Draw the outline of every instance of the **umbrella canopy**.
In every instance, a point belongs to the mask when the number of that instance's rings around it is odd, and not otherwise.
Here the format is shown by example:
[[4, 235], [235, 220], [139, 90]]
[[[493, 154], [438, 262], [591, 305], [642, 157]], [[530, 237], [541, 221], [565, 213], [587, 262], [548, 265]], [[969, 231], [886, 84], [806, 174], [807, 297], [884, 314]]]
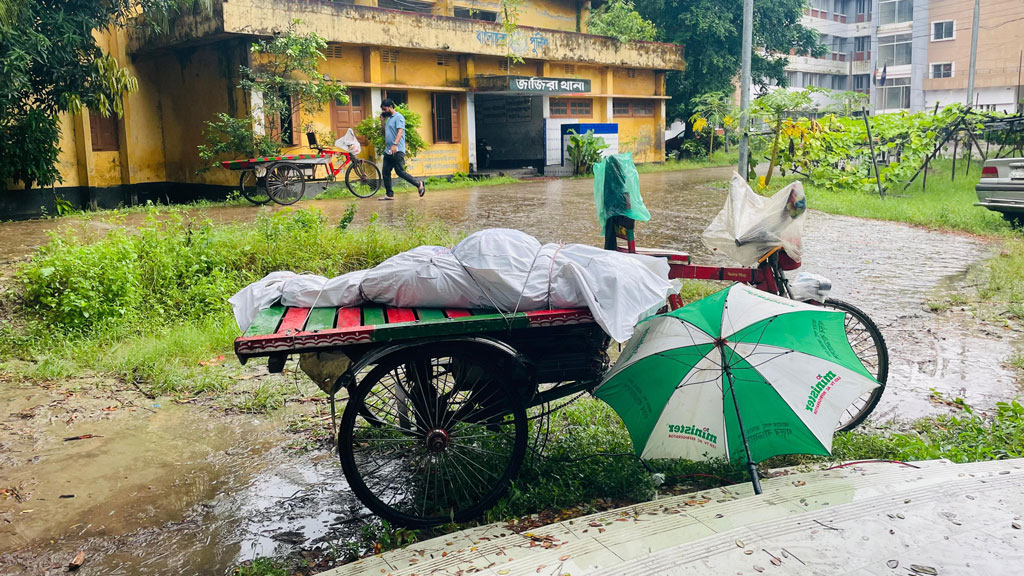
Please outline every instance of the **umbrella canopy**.
[[641, 322], [614, 366], [594, 394], [612, 406], [625, 422], [638, 456], [644, 459], [673, 458], [700, 460], [723, 458], [750, 466], [773, 456], [785, 454], [830, 454], [834, 430], [842, 413], [852, 402], [878, 385], [851, 348], [844, 328], [844, 314], [772, 295], [738, 283], [724, 290], [672, 312]]

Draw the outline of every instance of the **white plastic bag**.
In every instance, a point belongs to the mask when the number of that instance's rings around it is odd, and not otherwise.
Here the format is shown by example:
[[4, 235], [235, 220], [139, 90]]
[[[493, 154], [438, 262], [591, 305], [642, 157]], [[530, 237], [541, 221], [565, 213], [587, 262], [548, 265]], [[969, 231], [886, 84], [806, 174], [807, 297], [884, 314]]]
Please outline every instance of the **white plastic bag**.
[[769, 197], [758, 196], [742, 177], [734, 173], [725, 205], [704, 232], [702, 238], [707, 248], [726, 255], [741, 265], [750, 266], [758, 262], [761, 257], [773, 248], [781, 246], [794, 261], [801, 262], [801, 240], [803, 224], [806, 217], [806, 203], [802, 185], [798, 180]]
[[805, 272], [801, 272], [795, 279], [789, 282], [789, 286], [791, 295], [794, 300], [803, 301], [813, 300], [817, 302], [823, 302], [827, 297], [832, 287], [832, 283], [829, 279], [819, 275]]
[[345, 135], [335, 141], [334, 146], [346, 151], [354, 156], [359, 154], [361, 151], [361, 146], [352, 128], [349, 128]]

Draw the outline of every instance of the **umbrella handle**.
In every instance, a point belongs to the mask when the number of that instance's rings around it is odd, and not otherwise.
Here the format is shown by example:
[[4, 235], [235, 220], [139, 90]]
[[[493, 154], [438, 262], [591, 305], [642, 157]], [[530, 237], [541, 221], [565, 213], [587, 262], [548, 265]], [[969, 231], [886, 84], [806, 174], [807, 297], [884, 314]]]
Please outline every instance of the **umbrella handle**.
[[725, 360], [725, 354], [722, 354], [723, 360], [723, 369], [729, 381], [729, 386], [735, 408], [739, 430], [743, 442], [752, 483], [755, 495], [761, 495], [762, 491], [755, 463], [752, 460], [750, 452], [749, 445], [744, 429], [735, 393], [733, 376], [729, 365]]

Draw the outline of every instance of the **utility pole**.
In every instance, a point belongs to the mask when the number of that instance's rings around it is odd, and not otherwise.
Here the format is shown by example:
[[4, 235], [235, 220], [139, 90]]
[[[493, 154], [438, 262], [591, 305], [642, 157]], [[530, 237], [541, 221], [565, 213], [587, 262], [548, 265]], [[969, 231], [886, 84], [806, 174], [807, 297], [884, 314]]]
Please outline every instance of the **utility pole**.
[[749, 173], [749, 140], [748, 133], [749, 129], [751, 78], [752, 36], [753, 0], [744, 0], [743, 7], [742, 48], [741, 83], [741, 103], [740, 126], [741, 137], [739, 145], [739, 160], [738, 165], [739, 173], [746, 179]]
[[980, 0], [975, 0], [972, 29], [970, 62], [966, 102], [968, 108], [974, 104], [974, 83], [976, 66], [977, 50], [978, 34], [980, 14]]

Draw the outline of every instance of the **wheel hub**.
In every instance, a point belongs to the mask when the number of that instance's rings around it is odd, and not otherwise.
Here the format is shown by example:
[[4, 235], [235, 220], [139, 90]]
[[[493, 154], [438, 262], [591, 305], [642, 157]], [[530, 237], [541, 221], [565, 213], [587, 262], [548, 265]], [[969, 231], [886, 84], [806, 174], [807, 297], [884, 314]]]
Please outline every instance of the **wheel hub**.
[[438, 453], [445, 450], [449, 442], [450, 438], [446, 430], [436, 429], [429, 432], [426, 437], [426, 447], [429, 452], [434, 453]]

